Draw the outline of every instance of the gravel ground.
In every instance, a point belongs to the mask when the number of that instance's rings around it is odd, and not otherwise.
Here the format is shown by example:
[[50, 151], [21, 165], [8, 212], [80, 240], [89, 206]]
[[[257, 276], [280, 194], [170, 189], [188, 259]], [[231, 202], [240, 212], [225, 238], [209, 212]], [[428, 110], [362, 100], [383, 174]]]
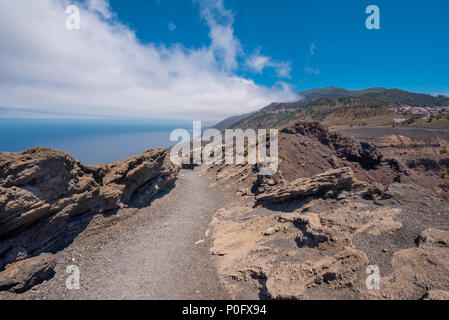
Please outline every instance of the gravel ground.
[[[211, 175], [201, 175], [198, 167], [195, 171], [183, 170], [174, 188], [165, 195], [154, 200], [150, 207], [137, 210], [132, 217], [108, 229], [100, 235], [81, 240], [76, 240], [68, 247], [57, 254], [57, 264], [55, 276], [21, 295], [5, 294], [0, 295], [0, 299], [162, 299], [229, 299], [230, 297], [220, 281], [209, 252], [210, 240], [205, 237], [205, 233], [215, 211], [224, 205], [226, 200], [222, 194], [218, 194], [209, 189], [209, 185], [213, 178]], [[80, 270], [80, 290], [67, 290], [65, 283], [68, 276], [65, 272], [68, 265], [77, 265]]]
[[447, 130], [428, 129], [418, 128], [402, 128], [380, 127], [364, 127], [362, 128], [348, 128], [336, 130], [338, 132], [348, 136], [354, 137], [360, 140], [373, 142], [374, 138], [378, 137], [394, 135], [399, 135], [406, 136], [412, 139], [419, 140], [417, 141], [433, 142], [438, 139], [449, 140], [449, 131]]

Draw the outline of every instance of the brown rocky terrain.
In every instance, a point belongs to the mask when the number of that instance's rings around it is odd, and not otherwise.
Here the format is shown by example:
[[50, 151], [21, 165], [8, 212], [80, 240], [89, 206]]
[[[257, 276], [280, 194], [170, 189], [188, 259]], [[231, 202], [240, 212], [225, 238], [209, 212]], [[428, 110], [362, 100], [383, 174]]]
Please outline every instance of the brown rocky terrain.
[[409, 183], [420, 185], [427, 189], [433, 190], [437, 194], [449, 201], [448, 193], [449, 189], [448, 171], [449, 169], [449, 132], [445, 130], [424, 130], [416, 128], [406, 128], [402, 129], [388, 128], [360, 128], [356, 129], [345, 129], [339, 130], [339, 132], [365, 142], [374, 144], [386, 157], [394, 159], [403, 168]]
[[[395, 154], [387, 152], [368, 141], [361, 141], [330, 132], [317, 123], [297, 122], [281, 130], [279, 138], [280, 169], [275, 176], [257, 176], [258, 168], [249, 164], [239, 166], [217, 165], [207, 169], [216, 174], [216, 181], [211, 186], [222, 192], [233, 192], [237, 195], [232, 202], [217, 212], [209, 230], [213, 243], [211, 250], [221, 277], [235, 298], [244, 297], [249, 292], [257, 290], [259, 298], [280, 299], [447, 299], [449, 288], [449, 248], [447, 238], [449, 234], [449, 205], [427, 182], [420, 183], [419, 177], [421, 173]], [[368, 266], [376, 266], [380, 272], [380, 289], [369, 290], [366, 285]]]
[[[40, 148], [28, 150], [22, 153], [0, 153], [0, 293], [0, 299], [24, 299], [173, 298], [218, 299], [231, 297], [250, 299], [449, 299], [449, 206], [445, 197], [443, 172], [449, 156], [444, 150], [449, 139], [424, 139], [408, 134], [342, 134], [329, 131], [318, 123], [296, 122], [282, 129], [279, 136], [279, 169], [275, 176], [260, 176], [260, 165], [219, 165], [191, 167], [180, 174], [163, 149], [155, 150], [108, 165], [85, 166], [63, 152]], [[82, 290], [66, 290], [66, 265], [78, 265], [82, 273]], [[371, 290], [367, 288], [368, 266], [376, 266], [380, 272], [380, 288]], [[173, 185], [173, 190], [162, 197], [158, 197]], [[427, 164], [434, 160], [439, 167]]]
[[0, 291], [5, 290], [23, 292], [42, 280], [51, 276], [55, 265], [53, 254], [68, 246], [79, 233], [96, 233], [124, 217], [127, 208], [138, 208], [148, 205], [154, 197], [174, 184], [179, 169], [172, 164], [164, 149], [149, 150], [140, 155], [116, 162], [109, 165], [85, 166], [66, 153], [44, 148], [37, 148], [18, 153], [0, 153]]

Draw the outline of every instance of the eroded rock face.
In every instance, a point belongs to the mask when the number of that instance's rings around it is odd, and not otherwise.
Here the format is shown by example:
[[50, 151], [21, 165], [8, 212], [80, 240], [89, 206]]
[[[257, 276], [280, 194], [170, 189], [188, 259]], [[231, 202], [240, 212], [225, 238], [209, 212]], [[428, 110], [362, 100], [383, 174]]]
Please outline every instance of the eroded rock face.
[[355, 141], [340, 134], [328, 131], [327, 129], [317, 122], [308, 122], [298, 121], [293, 124], [282, 129], [281, 132], [288, 134], [298, 134], [316, 137], [322, 144], [333, 147], [337, 152], [340, 157], [344, 157], [349, 160], [359, 162], [364, 168], [372, 168], [380, 165], [383, 159], [383, 155], [378, 151], [374, 145], [364, 142], [360, 143]]
[[179, 168], [172, 164], [164, 149], [149, 150], [142, 154], [107, 165], [85, 166], [66, 153], [45, 148], [34, 148], [21, 153], [0, 153], [0, 272], [6, 265], [36, 256], [43, 252], [53, 252], [70, 243], [76, 235], [84, 229], [94, 215], [113, 212], [121, 207], [141, 207], [147, 205], [155, 195], [167, 188], [175, 181]]
[[310, 261], [300, 264], [296, 264], [288, 262], [283, 262], [265, 274], [266, 280], [264, 291], [271, 299], [308, 299], [307, 290], [314, 287], [323, 282], [335, 288], [354, 286], [363, 271], [369, 262], [367, 255], [363, 252], [349, 247], [345, 247], [339, 252], [332, 256], [327, 256], [317, 261]]
[[56, 264], [53, 254], [45, 253], [40, 255], [26, 260], [20, 261], [7, 267], [4, 271], [0, 273], [0, 291], [7, 290], [18, 293], [24, 292], [47, 278], [54, 274], [53, 270]]
[[393, 270], [392, 274], [387, 277], [381, 279], [382, 288], [376, 291], [365, 291], [363, 297], [369, 299], [377, 299], [381, 298], [394, 299], [410, 299], [411, 296], [418, 300], [422, 295], [416, 288], [422, 288], [427, 289], [427, 293], [422, 298], [432, 300], [445, 300], [449, 299], [449, 295], [447, 291], [449, 280], [449, 243], [447, 242], [449, 235], [449, 231], [436, 229], [425, 229], [418, 238], [417, 246], [397, 251], [392, 256], [391, 263]]
[[351, 187], [354, 183], [354, 174], [351, 168], [346, 167], [341, 169], [330, 170], [307, 179], [298, 179], [286, 185], [281, 185], [256, 196], [256, 200], [260, 202], [283, 202], [295, 199], [296, 198], [305, 197], [318, 194], [322, 194], [330, 190], [339, 190]]

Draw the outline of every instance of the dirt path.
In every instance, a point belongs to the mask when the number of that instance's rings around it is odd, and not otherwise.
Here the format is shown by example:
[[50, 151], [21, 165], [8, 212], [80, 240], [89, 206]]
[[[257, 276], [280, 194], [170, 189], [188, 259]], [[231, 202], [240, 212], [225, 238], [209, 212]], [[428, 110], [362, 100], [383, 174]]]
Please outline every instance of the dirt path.
[[[201, 175], [199, 169], [193, 171], [183, 170], [175, 187], [167, 194], [153, 201], [151, 207], [139, 210], [131, 218], [101, 234], [101, 241], [93, 243], [75, 243], [57, 254], [58, 263], [55, 277], [17, 298], [52, 299], [225, 299], [230, 297], [220, 282], [215, 268], [212, 264], [209, 249], [209, 240], [205, 238], [205, 233], [215, 211], [224, 205], [226, 200], [219, 194], [213, 192], [209, 187], [212, 177]], [[80, 290], [67, 290], [65, 283], [67, 276], [65, 270], [68, 265], [78, 265], [81, 276]]]

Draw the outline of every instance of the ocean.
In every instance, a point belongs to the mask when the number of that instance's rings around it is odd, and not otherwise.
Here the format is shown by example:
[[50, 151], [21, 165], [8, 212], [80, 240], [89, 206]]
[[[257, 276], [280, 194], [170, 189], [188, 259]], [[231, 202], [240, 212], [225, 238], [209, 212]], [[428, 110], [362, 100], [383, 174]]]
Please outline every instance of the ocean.
[[33, 147], [46, 147], [64, 151], [70, 154], [76, 159], [87, 165], [94, 165], [102, 163], [109, 163], [141, 153], [150, 148], [169, 147], [177, 142], [170, 142], [170, 133], [175, 129], [181, 128], [192, 131], [192, 121], [144, 120], [79, 120], [51, 119], [0, 119], [0, 152], [20, 152]]

